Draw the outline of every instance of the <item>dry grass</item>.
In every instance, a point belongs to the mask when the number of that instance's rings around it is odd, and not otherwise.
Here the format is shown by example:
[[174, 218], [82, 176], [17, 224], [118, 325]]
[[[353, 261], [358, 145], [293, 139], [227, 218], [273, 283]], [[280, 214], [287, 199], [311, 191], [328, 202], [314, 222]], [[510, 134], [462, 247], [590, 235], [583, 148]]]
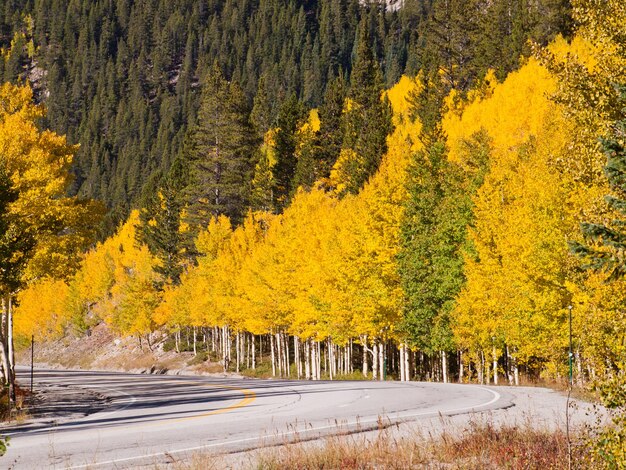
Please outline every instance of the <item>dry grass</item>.
[[30, 393], [28, 389], [23, 389], [16, 384], [16, 402], [14, 406], [9, 409], [8, 402], [8, 396], [7, 389], [4, 387], [0, 393], [0, 422], [14, 422], [21, 423], [28, 419], [30, 416], [28, 412], [28, 404], [30, 401]]
[[[291, 469], [307, 470], [336, 469], [358, 470], [365, 469], [465, 469], [469, 470], [496, 469], [526, 470], [537, 469], [567, 469], [567, 439], [563, 431], [550, 432], [534, 429], [530, 423], [520, 427], [497, 427], [490, 423], [473, 423], [459, 433], [445, 432], [437, 436], [426, 436], [420, 433], [399, 436], [390, 428], [366, 435], [362, 434], [340, 435], [309, 442], [291, 443], [258, 450], [237, 457], [231, 456], [225, 457], [197, 454], [188, 462], [176, 464], [175, 468], [181, 470], [237, 468], [274, 470]], [[577, 468], [575, 464], [580, 456], [575, 454], [573, 468]]]

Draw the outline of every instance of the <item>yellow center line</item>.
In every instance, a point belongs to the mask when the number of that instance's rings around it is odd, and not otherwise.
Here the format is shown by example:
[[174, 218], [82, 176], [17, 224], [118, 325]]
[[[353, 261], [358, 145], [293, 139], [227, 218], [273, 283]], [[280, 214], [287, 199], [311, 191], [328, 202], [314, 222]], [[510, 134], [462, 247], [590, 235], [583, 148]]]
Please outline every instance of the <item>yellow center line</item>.
[[[174, 381], [159, 382], [162, 383], [171, 383], [185, 385], [199, 385], [205, 387], [220, 389], [231, 390], [239, 392], [245, 397], [237, 402], [228, 406], [211, 411], [191, 416], [179, 418], [168, 418], [162, 419], [157, 422], [149, 423], [143, 423], [131, 424], [125, 427], [137, 428], [160, 425], [164, 423], [171, 423], [182, 422], [225, 413], [244, 407], [255, 401], [256, 397], [256, 393], [251, 390], [233, 386], [200, 382]], [[139, 416], [136, 418], [140, 419], [143, 417]]]
[[185, 421], [228, 412], [251, 404], [256, 398], [256, 394], [254, 391], [233, 386], [213, 384], [206, 384], [199, 382], [190, 382], [210, 387], [227, 389], [241, 392], [244, 396], [244, 398], [238, 402], [226, 407], [192, 416], [182, 418], [170, 419], [169, 422], [176, 422]]

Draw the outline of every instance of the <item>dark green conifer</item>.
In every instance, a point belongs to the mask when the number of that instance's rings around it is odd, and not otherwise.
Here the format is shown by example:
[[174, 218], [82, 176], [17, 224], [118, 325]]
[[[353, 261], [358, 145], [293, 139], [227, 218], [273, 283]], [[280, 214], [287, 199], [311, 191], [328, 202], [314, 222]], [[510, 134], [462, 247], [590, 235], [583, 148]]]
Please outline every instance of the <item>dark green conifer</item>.
[[182, 192], [186, 184], [187, 172], [184, 163], [181, 159], [176, 159], [168, 174], [163, 176], [155, 172], [144, 187], [142, 198], [142, 209], [140, 213], [140, 226], [138, 232], [138, 240], [146, 245], [150, 251], [161, 262], [153, 269], [163, 277], [164, 282], [178, 285], [185, 266], [193, 259], [194, 253], [192, 239], [181, 232], [181, 214], [184, 207]]
[[195, 226], [205, 226], [212, 216], [227, 215], [235, 225], [242, 220], [249, 202], [250, 192], [250, 183], [259, 141], [250, 120], [248, 105], [240, 87], [235, 82], [227, 82], [215, 63], [204, 81], [201, 101], [196, 128], [192, 129], [193, 152], [191, 156], [189, 184], [186, 190], [190, 222]]
[[346, 186], [348, 192], [356, 193], [377, 169], [387, 148], [386, 139], [392, 130], [391, 115], [391, 106], [387, 99], [381, 99], [383, 88], [379, 65], [373, 54], [369, 27], [366, 20], [362, 20], [360, 27], [356, 61], [352, 71], [348, 96], [350, 100], [350, 108], [343, 116], [342, 128], [344, 132], [342, 148], [353, 150], [353, 157], [344, 163], [343, 170], [347, 177]]
[[294, 93], [281, 105], [276, 121], [275, 126], [277, 130], [275, 137], [275, 149], [276, 161], [273, 167], [274, 185], [274, 197], [277, 208], [280, 212], [287, 206], [294, 189], [293, 182], [297, 164], [296, 149], [298, 138], [297, 134], [305, 116], [305, 111], [303, 106]]
[[454, 304], [454, 300], [464, 283], [463, 256], [471, 250], [467, 236], [467, 227], [472, 225], [472, 196], [482, 183], [488, 160], [490, 142], [486, 134], [480, 133], [464, 144], [464, 151], [468, 153], [466, 161], [473, 163], [469, 170], [449, 161], [444, 142], [436, 131], [425, 137], [425, 149], [414, 156], [410, 169], [408, 186], [409, 196], [401, 229], [401, 251], [399, 255], [399, 271], [406, 300], [403, 327], [412, 345], [429, 354], [439, 351], [448, 351], [453, 347], [449, 316]]

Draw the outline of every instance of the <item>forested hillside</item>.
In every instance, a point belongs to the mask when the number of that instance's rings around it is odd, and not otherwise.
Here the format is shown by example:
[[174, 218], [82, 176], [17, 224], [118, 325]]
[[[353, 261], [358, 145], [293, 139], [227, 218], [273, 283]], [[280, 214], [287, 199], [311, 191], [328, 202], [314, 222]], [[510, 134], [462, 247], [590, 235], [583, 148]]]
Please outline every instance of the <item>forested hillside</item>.
[[518, 66], [520, 54], [529, 52], [527, 38], [545, 44], [558, 33], [568, 33], [570, 27], [568, 1], [562, 0], [480, 2], [475, 0], [405, 0], [400, 7], [385, 11], [384, 4], [376, 1], [340, 0], [256, 0], [236, 1], [214, 0], [116, 0], [96, 2], [89, 0], [6, 0], [0, 10], [0, 42], [5, 60], [0, 60], [0, 76], [9, 81], [24, 80], [33, 84], [37, 100], [44, 102], [49, 110], [44, 124], [81, 146], [75, 158], [72, 194], [103, 200], [110, 211], [104, 233], [111, 233], [139, 202], [142, 188], [155, 172], [166, 172], [182, 150], [186, 135], [195, 126], [202, 88], [215, 62], [226, 79], [238, 82], [249, 107], [256, 96], [265, 102], [260, 127], [264, 131], [276, 121], [281, 105], [293, 95], [307, 108], [322, 104], [329, 83], [341, 75], [349, 83], [357, 55], [358, 31], [365, 28], [374, 58], [380, 68], [380, 85], [392, 86], [404, 72], [413, 75], [421, 71], [427, 79], [429, 93], [424, 96], [424, 112], [436, 115], [441, 100], [452, 87], [465, 91], [491, 67], [500, 79]]

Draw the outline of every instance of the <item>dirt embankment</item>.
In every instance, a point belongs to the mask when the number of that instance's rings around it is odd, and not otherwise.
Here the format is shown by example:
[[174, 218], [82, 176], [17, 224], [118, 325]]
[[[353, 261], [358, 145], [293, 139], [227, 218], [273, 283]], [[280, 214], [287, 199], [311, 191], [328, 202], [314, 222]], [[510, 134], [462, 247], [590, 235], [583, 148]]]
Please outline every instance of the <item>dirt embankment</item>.
[[[136, 337], [118, 339], [105, 324], [100, 324], [92, 329], [87, 335], [80, 337], [68, 337], [55, 341], [35, 344], [34, 363], [38, 367], [92, 370], [100, 370], [139, 373], [166, 374], [180, 374], [232, 376], [232, 374], [224, 374], [222, 364], [204, 360], [206, 355], [195, 356], [192, 352], [165, 351], [164, 346], [165, 336], [157, 333], [153, 337], [150, 346], [145, 340], [140, 344]], [[17, 355], [17, 363], [23, 365], [30, 365], [30, 349], [19, 351]]]

